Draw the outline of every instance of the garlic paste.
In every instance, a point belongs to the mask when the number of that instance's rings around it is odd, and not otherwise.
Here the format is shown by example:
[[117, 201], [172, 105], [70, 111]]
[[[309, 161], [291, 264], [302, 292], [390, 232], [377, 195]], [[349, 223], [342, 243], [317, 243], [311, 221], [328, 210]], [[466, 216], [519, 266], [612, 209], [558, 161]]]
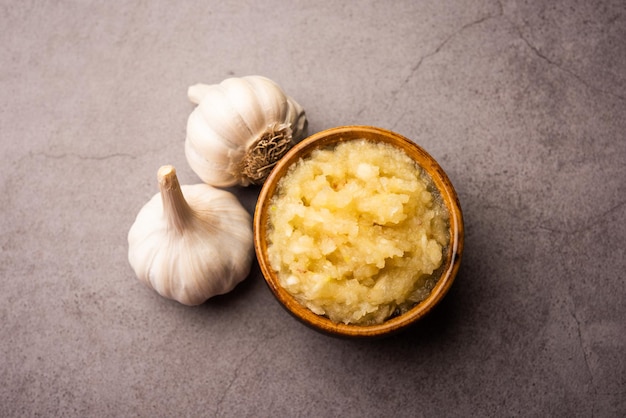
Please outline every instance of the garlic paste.
[[363, 325], [378, 324], [393, 316], [404, 312], [427, 297], [436, 282], [432, 273], [441, 266], [444, 252], [449, 240], [448, 214], [430, 179], [416, 163], [402, 150], [389, 144], [357, 139], [342, 142], [330, 148], [317, 150], [293, 165], [279, 183], [269, 209], [268, 253], [271, 266], [277, 273], [281, 285], [301, 303], [317, 314], [329, 317], [331, 321]]

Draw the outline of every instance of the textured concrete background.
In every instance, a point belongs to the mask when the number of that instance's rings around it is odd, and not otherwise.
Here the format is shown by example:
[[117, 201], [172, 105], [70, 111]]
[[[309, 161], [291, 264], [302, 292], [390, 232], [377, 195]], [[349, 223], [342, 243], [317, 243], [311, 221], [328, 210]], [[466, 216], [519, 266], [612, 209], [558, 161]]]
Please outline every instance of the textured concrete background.
[[[2, 1], [1, 10], [0, 195], [0, 417], [55, 416], [314, 416], [318, 417], [437, 416], [543, 416], [620, 417], [626, 415], [626, 171], [626, 7], [623, 1], [370, 1], [366, 2], [266, 1], [95, 2], [97, 1]], [[377, 125], [411, 137], [439, 160], [457, 188], [466, 218], [466, 253], [458, 279], [443, 304], [416, 328], [393, 338], [373, 342], [340, 340], [313, 332], [288, 315], [272, 297], [255, 264], [249, 278], [229, 294], [192, 309], [162, 298], [137, 282], [127, 260], [126, 234], [139, 209], [156, 191], [156, 170], [165, 163], [176, 165], [182, 184], [200, 181], [188, 167], [183, 152], [186, 120], [193, 107], [186, 99], [187, 86], [197, 82], [216, 83], [231, 75], [262, 74], [275, 80], [308, 111], [310, 133], [344, 124]], [[259, 189], [236, 192], [251, 212]]]

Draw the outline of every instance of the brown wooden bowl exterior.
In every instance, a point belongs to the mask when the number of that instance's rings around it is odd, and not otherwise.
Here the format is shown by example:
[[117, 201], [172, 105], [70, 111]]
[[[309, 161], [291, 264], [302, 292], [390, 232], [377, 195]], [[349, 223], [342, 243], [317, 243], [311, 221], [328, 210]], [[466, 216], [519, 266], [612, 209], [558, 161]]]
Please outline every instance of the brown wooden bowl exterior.
[[[296, 144], [276, 165], [262, 187], [254, 213], [254, 237], [255, 249], [261, 271], [270, 289], [281, 304], [293, 315], [305, 324], [315, 329], [332, 335], [346, 337], [378, 337], [392, 334], [404, 329], [426, 315], [436, 306], [449, 290], [459, 269], [462, 255], [464, 236], [463, 217], [457, 194], [447, 175], [436, 161], [423, 149], [408, 139], [396, 133], [380, 128], [368, 126], [343, 126], [319, 132]], [[442, 197], [450, 216], [450, 243], [442, 267], [442, 275], [428, 297], [404, 314], [389, 319], [381, 324], [366, 326], [335, 323], [326, 317], [314, 313], [302, 305], [280, 285], [275, 271], [271, 268], [267, 255], [268, 206], [279, 181], [286, 173], [289, 167], [300, 159], [309, 155], [314, 149], [328, 147], [343, 140], [364, 139], [389, 143], [403, 150], [429, 174]]]

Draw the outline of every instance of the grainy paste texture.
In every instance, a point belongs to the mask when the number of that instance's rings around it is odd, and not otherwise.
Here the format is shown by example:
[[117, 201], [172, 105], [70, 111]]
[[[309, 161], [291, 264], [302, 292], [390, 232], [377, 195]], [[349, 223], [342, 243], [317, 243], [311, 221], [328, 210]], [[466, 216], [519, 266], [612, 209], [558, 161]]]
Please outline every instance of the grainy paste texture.
[[332, 321], [364, 325], [381, 323], [393, 315], [404, 312], [428, 296], [436, 282], [432, 273], [441, 266], [444, 252], [448, 242], [448, 214], [428, 176], [404, 151], [391, 145], [359, 139], [342, 142], [330, 148], [317, 150], [294, 164], [279, 183], [269, 210], [268, 252], [271, 265], [277, 272], [281, 285], [301, 303], [317, 314], [328, 316]]

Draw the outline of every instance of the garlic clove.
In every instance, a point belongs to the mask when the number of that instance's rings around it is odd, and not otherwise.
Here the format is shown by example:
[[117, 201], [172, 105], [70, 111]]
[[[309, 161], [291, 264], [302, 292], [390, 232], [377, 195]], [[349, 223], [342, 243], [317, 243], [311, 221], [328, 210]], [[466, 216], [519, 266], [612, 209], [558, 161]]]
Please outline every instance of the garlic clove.
[[195, 150], [199, 155], [206, 156], [210, 155], [213, 167], [228, 168], [229, 156], [233, 150], [241, 148], [241, 152], [245, 152], [245, 146], [234, 144], [219, 134], [209, 126], [205, 126], [206, 123], [201, 113], [194, 112], [189, 117], [187, 128], [187, 145]]
[[243, 82], [237, 81], [237, 79], [228, 79], [218, 85], [224, 95], [227, 102], [231, 104], [234, 109], [244, 122], [247, 130], [245, 134], [252, 138], [259, 134], [266, 126], [266, 120], [267, 118], [266, 111], [259, 102], [257, 94], [254, 88], [247, 79], [243, 79]]
[[236, 105], [231, 102], [221, 87], [217, 86], [212, 89], [211, 94], [206, 95], [202, 102], [198, 105], [197, 110], [201, 115], [206, 125], [223, 141], [228, 145], [236, 147], [240, 146], [245, 147], [246, 143], [242, 143], [236, 139], [242, 136], [250, 135], [251, 130], [246, 124]]
[[204, 156], [205, 154], [199, 152], [197, 147], [194, 147], [192, 141], [187, 139], [184, 149], [187, 160], [190, 166], [202, 166], [204, 170], [204, 175], [213, 179], [213, 184], [216, 186], [228, 186], [232, 185], [232, 175], [230, 175], [230, 170], [227, 164], [229, 164], [231, 160], [228, 156], [229, 150], [224, 151], [224, 157], [218, 162], [215, 160], [207, 161]]
[[289, 107], [287, 95], [281, 94], [265, 94], [265, 92], [275, 89], [277, 91], [281, 88], [275, 83], [267, 78], [256, 77], [252, 78], [247, 78], [246, 81], [250, 85], [251, 91], [253, 91], [257, 100], [257, 104], [260, 109], [264, 118], [263, 124], [259, 128], [256, 133], [259, 134], [269, 125], [278, 121], [284, 121], [288, 113]]

